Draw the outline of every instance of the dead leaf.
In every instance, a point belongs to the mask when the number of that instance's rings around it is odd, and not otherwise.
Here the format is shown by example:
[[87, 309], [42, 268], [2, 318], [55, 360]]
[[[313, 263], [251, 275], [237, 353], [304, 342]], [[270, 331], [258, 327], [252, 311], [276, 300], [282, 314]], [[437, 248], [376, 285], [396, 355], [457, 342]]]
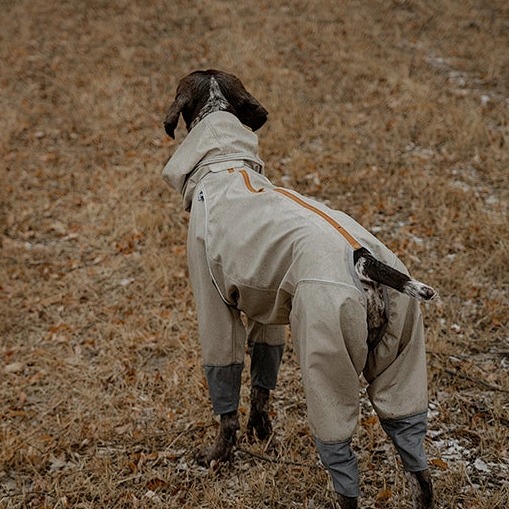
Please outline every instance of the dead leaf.
[[65, 457], [65, 453], [63, 453], [58, 457], [56, 457], [52, 455], [50, 455], [50, 471], [54, 471], [62, 469], [67, 466], [67, 463]]
[[158, 488], [162, 487], [166, 485], [166, 482], [163, 480], [158, 478], [154, 478], [147, 483], [147, 489], [153, 491]]
[[152, 452], [154, 453], [144, 454], [146, 453], [141, 453], [137, 464], [138, 468], [141, 468], [146, 462], [151, 461], [158, 459], [160, 453], [156, 452]]
[[40, 373], [37, 373], [30, 378], [28, 382], [28, 385], [33, 385], [38, 382], [40, 378], [44, 377], [46, 373], [42, 372], [38, 372]]
[[392, 499], [393, 495], [391, 490], [383, 490], [378, 493], [376, 497], [375, 506], [377, 507], [381, 507], [383, 506], [382, 502]]
[[476, 413], [472, 418], [472, 426], [475, 427], [478, 423], [478, 421], [485, 421], [488, 416], [489, 415], [485, 412], [478, 412], [480, 413]]
[[131, 473], [136, 473], [136, 472], [138, 468], [136, 464], [132, 461], [128, 461], [125, 465], [126, 466], [133, 472]]
[[364, 427], [371, 427], [376, 425], [379, 421], [377, 416], [370, 416], [362, 421], [363, 428]]
[[444, 470], [446, 470], [449, 468], [447, 463], [441, 459], [439, 458], [435, 458], [430, 461], [431, 463], [432, 464]]
[[25, 366], [25, 364], [21, 362], [15, 362], [5, 366], [4, 371], [7, 373], [14, 373], [19, 372], [23, 370]]
[[124, 425], [115, 427], [115, 432], [120, 435], [124, 434], [129, 430], [130, 426], [130, 424], [129, 423]]
[[25, 411], [21, 410], [16, 410], [9, 412], [7, 415], [8, 418], [17, 417], [27, 417], [27, 413]]
[[20, 391], [18, 398], [18, 403], [17, 408], [19, 409], [23, 408], [24, 405], [27, 397], [26, 393], [25, 393], [22, 391]]

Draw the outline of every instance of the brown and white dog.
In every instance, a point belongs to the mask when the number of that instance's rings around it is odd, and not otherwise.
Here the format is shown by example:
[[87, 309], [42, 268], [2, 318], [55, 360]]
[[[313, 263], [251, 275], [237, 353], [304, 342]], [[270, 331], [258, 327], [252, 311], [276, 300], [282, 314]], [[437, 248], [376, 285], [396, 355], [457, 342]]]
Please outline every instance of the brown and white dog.
[[[220, 225], [230, 220], [227, 216], [235, 213], [234, 202], [221, 217], [226, 195], [213, 207], [211, 195], [221, 178], [230, 185], [236, 175], [242, 176], [238, 180], [245, 188], [246, 196], [241, 205], [242, 214], [263, 202], [269, 207], [276, 194], [278, 200], [287, 199], [289, 207], [300, 208], [299, 217], [308, 214], [310, 222], [323, 220], [324, 228], [333, 226], [338, 234], [337, 252], [349, 251], [351, 260], [351, 275], [339, 277], [338, 281], [327, 270], [328, 284], [348, 286], [346, 293], [357, 294], [353, 298], [363, 302], [363, 306], [357, 306], [354, 314], [351, 310], [340, 319], [344, 321], [355, 315], [363, 316], [363, 322], [357, 322], [355, 317], [345, 327], [355, 329], [344, 334], [348, 336], [364, 335], [364, 343], [359, 347], [361, 360], [356, 360], [356, 354], [351, 355], [353, 364], [358, 363], [357, 374], [364, 369], [364, 376], [376, 387], [382, 377], [380, 369], [372, 366], [377, 364], [376, 351], [387, 336], [398, 336], [392, 329], [389, 306], [400, 307], [407, 315], [405, 327], [420, 328], [407, 322], [419, 323], [420, 315], [408, 297], [397, 297], [401, 294], [420, 300], [427, 301], [437, 296], [434, 289], [413, 279], [404, 272], [404, 267], [397, 261], [392, 262], [391, 253], [351, 220], [342, 216], [339, 221], [336, 213], [293, 192], [275, 187], [267, 180], [261, 180], [263, 187], [254, 188], [254, 179], [260, 178], [261, 169], [257, 154], [243, 156], [233, 149], [221, 152], [220, 139], [224, 117], [216, 116], [219, 128], [211, 122], [206, 135], [215, 138], [213, 148], [198, 155], [188, 168], [181, 169], [181, 160], [191, 160], [195, 147], [182, 158], [173, 157], [165, 169], [167, 181], [183, 194], [189, 202], [186, 207], [192, 209], [191, 222], [194, 213], [199, 214], [198, 207], [200, 202], [205, 202], [210, 211], [194, 222], [210, 221]], [[190, 224], [190, 243], [198, 238], [198, 247], [188, 245], [191, 278], [195, 295], [200, 326], [200, 339], [204, 350], [209, 349], [207, 336], [212, 327], [207, 322], [207, 316], [216, 313], [219, 321], [222, 310], [207, 310], [211, 299], [209, 293], [217, 293], [219, 304], [232, 313], [244, 312], [256, 327], [267, 327], [289, 322], [301, 345], [306, 345], [306, 351], [310, 350], [309, 331], [299, 321], [299, 317], [292, 317], [292, 308], [313, 308], [313, 304], [304, 298], [305, 291], [301, 289], [297, 303], [297, 284], [288, 291], [289, 285], [283, 281], [290, 271], [294, 272], [293, 280], [298, 279], [300, 283], [314, 281], [312, 301], [315, 295], [319, 297], [325, 275], [309, 277], [309, 260], [305, 264], [305, 268], [296, 261], [296, 255], [288, 255], [282, 269], [274, 270], [275, 274], [270, 283], [277, 286], [279, 296], [284, 293], [286, 299], [283, 304], [257, 298], [256, 307], [251, 304], [238, 276], [233, 284], [226, 288], [225, 276], [212, 267], [220, 257], [222, 271], [227, 252], [237, 250], [234, 263], [242, 265], [242, 258], [256, 259], [256, 252], [265, 248], [259, 244], [260, 235], [253, 241], [246, 240], [243, 248], [236, 248], [237, 240], [232, 238], [230, 245], [224, 235], [229, 229], [219, 227], [222, 245], [216, 258], [212, 260], [207, 259], [215, 248], [214, 227], [205, 226], [206, 234], [197, 233], [198, 227]], [[234, 76], [217, 70], [195, 71], [180, 81], [175, 99], [163, 124], [167, 133], [173, 139], [179, 116], [183, 117], [189, 133], [215, 112], [226, 112], [234, 116], [244, 125], [255, 131], [265, 123], [268, 112], [244, 87], [240, 80]], [[422, 372], [422, 332], [416, 332], [415, 347], [419, 360], [420, 384], [424, 386], [417, 389], [421, 403], [417, 407], [405, 402], [409, 410], [398, 413], [385, 411], [377, 407], [377, 396], [373, 388], [372, 401], [385, 429], [394, 442], [403, 459], [411, 489], [415, 509], [428, 509], [433, 507], [433, 499], [431, 477], [423, 459], [422, 441], [425, 433], [425, 382]], [[224, 369], [228, 372], [228, 380], [235, 376], [238, 381], [238, 360], [227, 367], [217, 362], [210, 362], [208, 368], [209, 388], [216, 413], [221, 413], [221, 425], [215, 444], [202, 450], [197, 458], [200, 463], [207, 464], [214, 460], [220, 461], [228, 458], [234, 445], [239, 426], [235, 402], [226, 404], [214, 403], [222, 398], [221, 392], [224, 388]], [[344, 477], [355, 477], [356, 464], [348, 447], [349, 430], [343, 435], [337, 431], [338, 440], [331, 440], [326, 431], [320, 431], [320, 424], [312, 426], [313, 432], [321, 457], [333, 477], [341, 508], [356, 508], [358, 494], [353, 483]], [[270, 435], [272, 429], [269, 417], [269, 392], [275, 382], [253, 384], [251, 392], [251, 409], [247, 430], [262, 439]], [[263, 350], [276, 376], [280, 360], [281, 345], [260, 343], [259, 350]], [[419, 440], [407, 450], [401, 437], [406, 432], [408, 436], [419, 435]], [[273, 240], [270, 249], [279, 261], [281, 256], [276, 255], [280, 245], [287, 240], [278, 241], [277, 246]], [[312, 394], [316, 390], [309, 381], [306, 392], [308, 399], [313, 400]], [[386, 260], [380, 261], [371, 251], [372, 247], [385, 255]], [[274, 213], [267, 225], [274, 225], [280, 222], [278, 214]], [[410, 340], [406, 339], [395, 347], [400, 352]], [[305, 370], [306, 362], [304, 356], [299, 354], [301, 367]], [[305, 243], [304, 240], [292, 240], [292, 246]], [[308, 401], [308, 412], [317, 406]], [[239, 123], [239, 136], [248, 136], [243, 131]], [[212, 182], [213, 178], [215, 183], [204, 187], [203, 181]], [[315, 274], [326, 274], [317, 266]], [[273, 311], [280, 305], [276, 318], [266, 318], [275, 316]], [[351, 349], [350, 340], [346, 337], [347, 350]], [[405, 379], [404, 384], [415, 384], [413, 380]], [[351, 234], [352, 229], [360, 235], [360, 239]], [[385, 392], [392, 381], [385, 381]], [[200, 145], [203, 140], [196, 140], [191, 143]], [[251, 283], [245, 283], [245, 288], [253, 287]], [[319, 257], [311, 263], [320, 264]], [[314, 308], [312, 315], [321, 314]], [[341, 308], [343, 296], [337, 302]], [[353, 381], [353, 393], [358, 388]], [[412, 307], [413, 312], [407, 312], [407, 307]], [[269, 283], [259, 282], [265, 288]], [[323, 366], [323, 372], [327, 371], [329, 366]], [[225, 270], [228, 277], [232, 269]], [[405, 401], [414, 397], [410, 393]], [[282, 308], [287, 314], [282, 318]], [[259, 213], [254, 210], [253, 219]], [[399, 358], [393, 362], [405, 362]], [[400, 367], [394, 367], [400, 371], [406, 371]], [[320, 408], [313, 413], [321, 414]], [[391, 260], [393, 267], [385, 262]], [[417, 459], [409, 457], [415, 453]], [[307, 377], [303, 372], [305, 385]], [[350, 227], [344, 228], [345, 221]], [[302, 288], [311, 286], [300, 284]], [[235, 134], [227, 133], [229, 138]], [[327, 388], [320, 387], [325, 393]], [[213, 348], [222, 348], [216, 344]], [[232, 168], [227, 168], [231, 161]]]

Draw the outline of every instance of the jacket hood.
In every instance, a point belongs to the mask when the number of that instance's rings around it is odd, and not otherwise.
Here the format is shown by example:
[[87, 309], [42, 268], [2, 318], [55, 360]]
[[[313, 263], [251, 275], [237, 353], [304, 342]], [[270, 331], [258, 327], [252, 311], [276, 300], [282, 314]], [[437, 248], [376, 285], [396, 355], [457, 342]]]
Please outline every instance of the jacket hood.
[[184, 209], [189, 210], [197, 183], [209, 172], [220, 171], [232, 168], [237, 168], [246, 165], [262, 174], [264, 163], [258, 156], [258, 136], [243, 125], [233, 114], [226, 112], [215, 112], [208, 115], [191, 130], [165, 166], [162, 173], [163, 180], [184, 196]]

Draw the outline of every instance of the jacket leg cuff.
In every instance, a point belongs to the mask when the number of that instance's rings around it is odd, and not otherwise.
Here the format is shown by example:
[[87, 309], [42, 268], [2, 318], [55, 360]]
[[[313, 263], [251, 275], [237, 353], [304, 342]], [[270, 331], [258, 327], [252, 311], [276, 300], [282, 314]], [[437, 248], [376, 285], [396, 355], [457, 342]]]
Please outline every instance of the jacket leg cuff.
[[251, 385], [261, 387], [270, 390], [274, 390], [276, 386], [279, 369], [281, 362], [284, 349], [284, 345], [271, 345], [263, 343], [256, 343], [250, 348], [251, 362]]
[[401, 458], [405, 470], [412, 472], [416, 472], [428, 469], [426, 455], [424, 448], [424, 440], [427, 430], [427, 410], [420, 413], [396, 419], [392, 419], [388, 420], [384, 419], [380, 420], [382, 426], [385, 431], [392, 440]]
[[315, 443], [322, 461], [331, 475], [335, 491], [345, 496], [354, 498], [359, 496], [359, 476], [357, 459], [350, 447], [350, 439], [345, 441], [330, 443], [324, 443], [314, 437]]
[[205, 366], [205, 371], [208, 383], [209, 392], [213, 408], [214, 414], [222, 414], [232, 412], [237, 410], [239, 405], [239, 399], [241, 383], [241, 378], [243, 367], [243, 363], [224, 366]]

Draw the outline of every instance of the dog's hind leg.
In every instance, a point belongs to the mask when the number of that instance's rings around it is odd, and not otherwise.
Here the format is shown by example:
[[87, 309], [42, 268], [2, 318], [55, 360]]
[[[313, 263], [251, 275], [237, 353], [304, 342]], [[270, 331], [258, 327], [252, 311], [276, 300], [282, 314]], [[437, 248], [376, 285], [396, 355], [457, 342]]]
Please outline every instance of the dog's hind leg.
[[331, 475], [342, 509], [355, 508], [359, 494], [359, 477], [358, 464], [350, 443], [357, 424], [359, 409], [359, 377], [365, 364], [368, 351], [367, 342], [366, 312], [362, 296], [356, 288], [341, 284], [332, 284], [326, 281], [305, 280], [299, 283], [292, 301], [292, 309], [290, 317], [293, 343], [301, 369], [306, 398], [310, 428], [322, 462]]
[[390, 340], [382, 342], [369, 352], [368, 359], [363, 374], [369, 384], [367, 392], [372, 404], [380, 419], [381, 426], [392, 441], [401, 459], [411, 489], [414, 509], [431, 509], [433, 505], [433, 493], [424, 444], [427, 431], [427, 418], [428, 408], [425, 342], [422, 315], [417, 301], [393, 292], [390, 302], [393, 317], [388, 326], [386, 337], [395, 338], [399, 335], [399, 341]]
[[215, 442], [212, 446], [208, 446], [203, 449], [197, 454], [196, 459], [200, 465], [207, 466], [213, 461], [223, 462], [229, 460], [231, 452], [236, 443], [236, 433], [239, 428], [239, 423], [237, 411], [221, 414], [220, 429]]
[[338, 493], [337, 496], [339, 504], [339, 509], [357, 509], [358, 507], [358, 498], [356, 497], [347, 497]]

